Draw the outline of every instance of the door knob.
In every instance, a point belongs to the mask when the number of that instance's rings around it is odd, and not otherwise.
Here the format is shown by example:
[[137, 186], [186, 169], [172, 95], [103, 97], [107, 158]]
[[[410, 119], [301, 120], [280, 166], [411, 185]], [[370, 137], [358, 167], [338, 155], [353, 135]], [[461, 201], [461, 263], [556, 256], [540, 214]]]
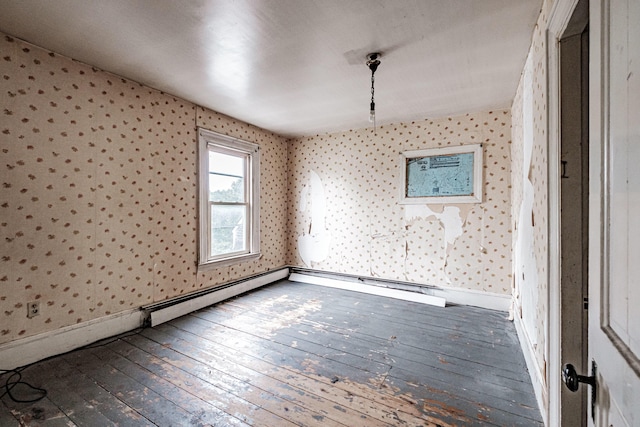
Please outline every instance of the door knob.
[[572, 392], [576, 392], [579, 387], [579, 383], [585, 383], [593, 387], [591, 394], [591, 412], [592, 420], [595, 420], [595, 412], [597, 389], [596, 376], [597, 366], [594, 360], [592, 362], [591, 376], [578, 375], [573, 364], [565, 364], [562, 368], [562, 375], [563, 381], [567, 387]]
[[592, 386], [595, 386], [595, 375], [589, 376], [589, 377], [577, 374], [575, 367], [571, 364], [565, 364], [562, 369], [562, 377], [565, 384], [570, 391], [575, 392], [579, 389], [579, 383], [585, 383]]

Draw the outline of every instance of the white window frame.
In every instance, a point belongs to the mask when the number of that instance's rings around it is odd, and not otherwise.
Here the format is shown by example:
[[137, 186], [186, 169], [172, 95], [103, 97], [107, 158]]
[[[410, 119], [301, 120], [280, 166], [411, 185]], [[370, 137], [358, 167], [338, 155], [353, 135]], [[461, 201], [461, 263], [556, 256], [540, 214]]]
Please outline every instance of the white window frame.
[[[441, 204], [452, 203], [456, 204], [469, 203], [482, 203], [483, 199], [483, 144], [465, 144], [465, 145], [450, 147], [442, 147], [419, 150], [404, 151], [400, 153], [400, 171], [399, 175], [401, 180], [399, 187], [400, 192], [399, 197], [399, 204]], [[468, 195], [446, 195], [440, 196], [408, 197], [407, 192], [409, 183], [407, 175], [408, 161], [416, 159], [423, 159], [431, 157], [437, 157], [455, 155], [458, 154], [473, 154], [473, 169], [469, 171], [473, 178], [473, 192]]]
[[[199, 268], [224, 266], [257, 259], [261, 256], [260, 248], [260, 145], [223, 135], [206, 129], [198, 128], [199, 150]], [[209, 151], [214, 151], [229, 154], [237, 154], [246, 156], [247, 160], [245, 175], [245, 192], [249, 207], [247, 211], [246, 225], [249, 229], [244, 236], [248, 239], [245, 251], [212, 256], [210, 251], [211, 245], [211, 203], [209, 199]]]

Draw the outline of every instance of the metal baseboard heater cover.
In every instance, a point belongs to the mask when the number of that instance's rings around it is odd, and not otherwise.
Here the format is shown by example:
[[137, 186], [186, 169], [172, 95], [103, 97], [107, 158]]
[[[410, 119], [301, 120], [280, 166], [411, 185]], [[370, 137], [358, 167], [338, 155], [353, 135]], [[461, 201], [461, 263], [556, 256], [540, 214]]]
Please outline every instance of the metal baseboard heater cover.
[[182, 296], [169, 300], [149, 305], [141, 308], [145, 311], [147, 318], [146, 323], [151, 326], [155, 326], [230, 298], [288, 277], [289, 275], [289, 267], [267, 272], [259, 275], [229, 283], [225, 285], [205, 290]]
[[289, 276], [289, 280], [294, 281], [343, 289], [397, 299], [432, 305], [440, 307], [445, 307], [446, 303], [446, 298], [435, 296], [384, 287], [370, 285], [343, 280], [339, 280], [323, 277], [308, 275], [297, 273], [293, 273]]
[[511, 306], [512, 298], [511, 294], [504, 294], [461, 288], [423, 284], [363, 276], [353, 275], [293, 266], [289, 266], [292, 274], [288, 280], [316, 284], [392, 297], [430, 304], [442, 307], [444, 305], [466, 305], [498, 311], [509, 312]]

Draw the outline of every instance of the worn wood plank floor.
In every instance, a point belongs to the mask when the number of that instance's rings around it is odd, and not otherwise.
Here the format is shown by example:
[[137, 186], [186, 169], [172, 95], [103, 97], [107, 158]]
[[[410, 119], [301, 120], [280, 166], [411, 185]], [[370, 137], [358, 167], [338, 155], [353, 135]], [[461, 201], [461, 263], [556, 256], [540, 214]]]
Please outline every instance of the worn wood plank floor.
[[23, 371], [23, 380], [48, 390], [47, 398], [35, 403], [15, 403], [5, 396], [0, 407], [0, 425], [55, 426], [352, 426], [543, 426], [513, 324], [505, 319], [505, 313], [462, 306], [441, 308], [313, 285], [282, 281], [162, 325], [126, 335], [32, 365]]

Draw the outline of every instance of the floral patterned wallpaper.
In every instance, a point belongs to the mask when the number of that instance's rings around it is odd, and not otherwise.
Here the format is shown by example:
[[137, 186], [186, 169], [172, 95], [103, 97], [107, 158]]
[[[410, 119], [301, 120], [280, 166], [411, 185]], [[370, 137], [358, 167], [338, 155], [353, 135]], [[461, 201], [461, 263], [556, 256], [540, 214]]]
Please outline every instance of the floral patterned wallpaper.
[[[141, 85], [3, 35], [0, 39], [0, 159], [0, 343], [71, 325], [285, 265], [286, 261], [286, 231], [287, 141], [281, 137]], [[262, 154], [262, 259], [237, 266], [198, 273], [196, 268], [197, 210], [197, 159], [196, 126], [203, 127], [261, 144]], [[39, 300], [42, 314], [29, 320], [26, 315], [26, 302]]]
[[288, 181], [287, 168], [287, 140], [283, 138], [211, 111], [198, 107], [197, 116], [197, 125], [202, 127], [251, 142], [259, 144], [261, 148], [260, 203], [261, 209], [260, 219], [261, 237], [260, 245], [262, 256], [258, 260], [200, 272], [197, 283], [218, 284], [226, 282], [231, 277], [245, 277], [255, 273], [269, 270], [286, 265], [287, 186]]
[[[293, 141], [289, 147], [289, 237], [288, 259], [291, 264], [329, 271], [505, 294], [511, 293], [511, 214], [510, 161], [511, 118], [508, 109], [428, 120], [379, 126], [377, 130], [365, 129], [303, 138]], [[398, 202], [400, 179], [400, 155], [402, 151], [469, 144], [482, 143], [484, 152], [484, 202], [479, 204], [402, 206]]]
[[[375, 133], [370, 128], [290, 140], [155, 90], [3, 35], [0, 39], [0, 93], [4, 102], [0, 114], [0, 322], [0, 344], [133, 308], [289, 264], [305, 265], [324, 270], [505, 294], [512, 290], [511, 181], [511, 111], [501, 110], [380, 126]], [[261, 258], [255, 261], [205, 271], [197, 271], [197, 154], [196, 131], [198, 126], [261, 144]], [[409, 206], [397, 204], [400, 151], [475, 143], [484, 145], [484, 202], [480, 204]], [[42, 314], [29, 320], [26, 315], [26, 302], [39, 300]]]

